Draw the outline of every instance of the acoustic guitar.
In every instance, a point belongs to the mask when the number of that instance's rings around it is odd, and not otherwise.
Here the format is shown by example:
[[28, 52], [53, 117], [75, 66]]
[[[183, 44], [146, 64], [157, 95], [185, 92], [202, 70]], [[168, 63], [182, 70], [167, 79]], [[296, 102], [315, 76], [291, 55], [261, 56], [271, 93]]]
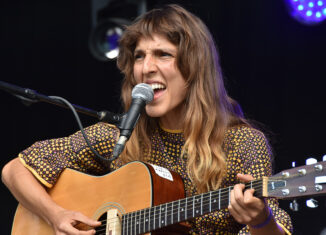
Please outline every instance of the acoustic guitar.
[[[175, 173], [164, 168], [140, 162], [132, 162], [104, 176], [92, 176], [69, 169], [64, 170], [54, 187], [47, 191], [55, 202], [66, 209], [78, 211], [94, 219], [102, 221], [102, 225], [96, 228], [96, 234], [111, 235], [133, 235], [147, 233], [159, 234], [168, 231], [171, 225], [176, 225], [170, 231], [182, 233], [186, 227], [177, 225], [181, 222], [227, 207], [230, 200], [230, 192], [233, 187], [224, 188], [190, 197], [185, 197], [182, 179]], [[290, 199], [300, 197], [326, 194], [326, 162], [321, 162], [314, 164], [285, 170], [271, 177], [266, 177], [246, 183], [246, 189], [253, 188], [257, 197], [275, 197], [281, 199]], [[51, 227], [39, 217], [19, 204], [14, 219], [12, 231], [12, 235], [46, 235], [54, 233]]]

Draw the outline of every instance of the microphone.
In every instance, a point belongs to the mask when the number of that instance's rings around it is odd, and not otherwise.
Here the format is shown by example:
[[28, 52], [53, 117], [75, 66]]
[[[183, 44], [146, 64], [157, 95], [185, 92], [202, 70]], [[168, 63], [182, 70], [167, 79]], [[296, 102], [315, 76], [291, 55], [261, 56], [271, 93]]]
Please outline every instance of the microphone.
[[140, 83], [133, 88], [132, 93], [132, 102], [128, 111], [122, 118], [120, 125], [118, 127], [120, 130], [120, 136], [118, 142], [117, 142], [113, 151], [113, 158], [111, 161], [115, 159], [120, 155], [124, 148], [127, 141], [130, 137], [135, 126], [145, 105], [149, 103], [153, 100], [154, 94], [153, 90], [150, 85], [144, 83]]

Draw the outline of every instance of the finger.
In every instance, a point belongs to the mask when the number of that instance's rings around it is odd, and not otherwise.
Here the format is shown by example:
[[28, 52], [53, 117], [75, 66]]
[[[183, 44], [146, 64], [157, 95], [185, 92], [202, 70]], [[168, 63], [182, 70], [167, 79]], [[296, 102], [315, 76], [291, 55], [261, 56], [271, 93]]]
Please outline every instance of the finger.
[[247, 182], [254, 180], [253, 176], [247, 174], [243, 174], [239, 173], [238, 172], [237, 177], [240, 181]]
[[86, 231], [79, 231], [78, 235], [92, 235], [96, 233], [96, 232], [93, 228], [92, 230]]
[[236, 203], [243, 207], [243, 203], [244, 197], [243, 191], [245, 187], [245, 185], [243, 184], [236, 184], [233, 189], [234, 192], [233, 195], [232, 195]]
[[243, 207], [239, 204], [235, 198], [235, 192], [233, 189], [230, 194], [230, 203], [229, 207], [228, 207], [231, 214], [238, 222], [242, 223], [242, 222], [246, 216], [246, 212]]
[[243, 202], [243, 206], [249, 210], [259, 210], [263, 208], [265, 204], [264, 201], [254, 196], [254, 189], [249, 189], [244, 192]]
[[77, 229], [72, 226], [69, 226], [65, 227], [64, 231], [60, 231], [59, 233], [56, 233], [56, 235], [69, 235], [67, 234], [72, 235], [92, 235], [96, 233], [96, 231], [94, 229], [86, 231], [82, 231]]
[[262, 210], [265, 208], [266, 204], [264, 200], [256, 197], [253, 195], [254, 191], [253, 189], [248, 189], [250, 190], [246, 190], [244, 194], [244, 202], [245, 206], [249, 209], [261, 211]]
[[97, 227], [97, 226], [101, 225], [101, 222], [94, 220], [90, 218], [79, 212], [75, 212], [73, 218], [74, 219], [85, 224], [93, 227]]

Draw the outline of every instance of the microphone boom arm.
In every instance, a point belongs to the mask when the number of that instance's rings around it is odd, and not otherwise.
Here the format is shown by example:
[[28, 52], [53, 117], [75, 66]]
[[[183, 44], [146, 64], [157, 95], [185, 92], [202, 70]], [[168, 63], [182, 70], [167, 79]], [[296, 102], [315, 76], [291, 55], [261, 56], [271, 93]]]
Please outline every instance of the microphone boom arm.
[[[1, 81], [0, 82], [0, 89], [1, 89], [10, 93], [23, 101], [23, 103], [29, 105], [33, 103], [42, 102], [53, 104], [64, 108], [69, 109], [65, 103], [58, 99], [52, 98], [48, 96], [39, 93], [34, 90], [28, 88], [24, 88]], [[101, 121], [110, 123], [116, 125], [121, 122], [122, 115], [116, 114], [110, 112], [105, 110], [101, 111], [95, 111], [78, 105], [72, 104], [72, 105], [76, 110], [77, 112], [81, 113], [97, 118]]]

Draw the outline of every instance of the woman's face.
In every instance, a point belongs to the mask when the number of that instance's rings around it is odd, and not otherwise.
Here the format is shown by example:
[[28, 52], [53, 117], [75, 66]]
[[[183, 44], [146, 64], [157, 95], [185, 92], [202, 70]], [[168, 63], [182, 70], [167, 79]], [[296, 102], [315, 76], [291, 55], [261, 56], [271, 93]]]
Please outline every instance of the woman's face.
[[154, 91], [154, 98], [152, 102], [146, 106], [146, 113], [151, 117], [159, 117], [162, 124], [165, 128], [174, 129], [178, 128], [182, 126], [182, 120], [184, 112], [184, 102], [187, 89], [185, 80], [177, 67], [176, 58], [178, 52], [177, 47], [170, 42], [164, 37], [160, 35], [154, 34], [152, 38], [142, 37], [139, 40], [134, 52], [134, 56], [135, 60], [133, 69], [134, 77], [138, 83], [146, 83], [151, 85]]

